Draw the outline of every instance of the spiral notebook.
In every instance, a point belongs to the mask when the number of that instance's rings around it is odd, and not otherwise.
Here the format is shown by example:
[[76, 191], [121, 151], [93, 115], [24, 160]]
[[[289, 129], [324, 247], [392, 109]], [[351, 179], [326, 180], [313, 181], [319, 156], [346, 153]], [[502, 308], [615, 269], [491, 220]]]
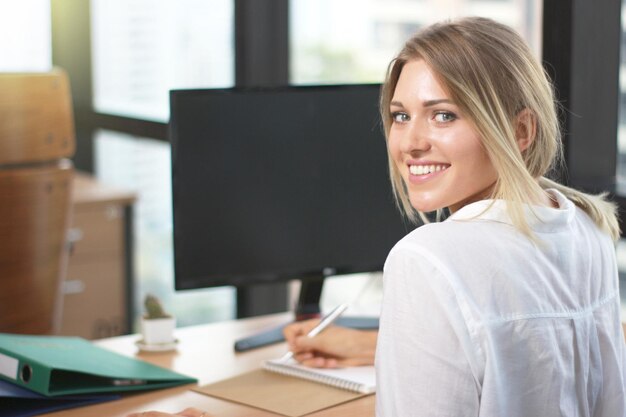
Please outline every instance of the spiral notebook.
[[362, 366], [330, 369], [326, 368], [312, 368], [301, 365], [293, 359], [286, 361], [279, 359], [264, 361], [262, 364], [262, 368], [272, 372], [304, 379], [359, 393], [366, 394], [374, 393], [376, 388], [375, 368], [372, 366]]
[[302, 417], [332, 407], [336, 407], [351, 401], [360, 400], [366, 409], [374, 409], [374, 397], [370, 394], [363, 394], [300, 378], [296, 378], [263, 369], [257, 369], [223, 380], [199, 387], [193, 388], [195, 392], [221, 399], [265, 410], [288, 417]]

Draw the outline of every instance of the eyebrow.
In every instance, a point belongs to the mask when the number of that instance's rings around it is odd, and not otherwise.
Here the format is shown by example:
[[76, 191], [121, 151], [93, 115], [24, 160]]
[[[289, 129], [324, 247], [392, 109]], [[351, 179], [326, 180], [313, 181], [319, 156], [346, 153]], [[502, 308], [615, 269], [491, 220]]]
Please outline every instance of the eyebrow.
[[[448, 99], [437, 99], [433, 100], [428, 100], [421, 103], [425, 107], [431, 107], [439, 104], [444, 103], [454, 104], [452, 100]], [[399, 101], [390, 101], [390, 106], [404, 107], [404, 105]]]
[[454, 103], [450, 100], [448, 99], [438, 99], [434, 100], [429, 100], [425, 101], [422, 103], [424, 107], [430, 107], [438, 104], [445, 103], [453, 104]]

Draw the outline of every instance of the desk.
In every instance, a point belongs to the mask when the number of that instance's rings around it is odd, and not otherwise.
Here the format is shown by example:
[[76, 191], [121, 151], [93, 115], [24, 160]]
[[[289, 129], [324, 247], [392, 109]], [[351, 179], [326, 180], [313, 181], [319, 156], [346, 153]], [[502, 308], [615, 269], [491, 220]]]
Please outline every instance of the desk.
[[[275, 345], [243, 353], [234, 353], [233, 346], [234, 340], [283, 324], [293, 318], [289, 312], [267, 316], [176, 329], [176, 336], [179, 342], [177, 351], [164, 353], [140, 353], [133, 343], [139, 339], [138, 335], [123, 336], [100, 340], [95, 342], [100, 346], [128, 356], [133, 356], [196, 378], [203, 385], [221, 380], [259, 367], [262, 360], [281, 356], [287, 350], [284, 344]], [[47, 414], [48, 417], [122, 417], [132, 412], [155, 410], [170, 412], [178, 412], [187, 407], [195, 407], [208, 411], [210, 416], [225, 417], [257, 416], [262, 417], [279, 416], [273, 413], [233, 403], [190, 391], [191, 385], [186, 386], [126, 395], [121, 400]], [[312, 417], [374, 417], [375, 399], [373, 395], [308, 415]]]
[[[243, 353], [235, 353], [232, 346], [235, 340], [255, 333], [263, 329], [273, 328], [292, 319], [292, 315], [287, 313], [177, 329], [176, 333], [179, 343], [177, 351], [164, 353], [139, 353], [133, 342], [139, 339], [138, 335], [123, 336], [100, 340], [95, 343], [103, 347], [128, 356], [134, 356], [147, 361], [197, 378], [200, 386], [211, 383], [257, 368], [262, 360], [281, 356], [286, 349], [284, 344], [275, 345]], [[229, 402], [190, 391], [191, 385], [186, 386], [127, 395], [121, 400], [47, 414], [44, 416], [53, 417], [123, 417], [132, 412], [155, 410], [170, 412], [178, 412], [187, 407], [195, 407], [208, 411], [210, 416], [223, 417], [242, 417], [257, 416], [262, 417], [279, 416], [276, 414]], [[306, 417], [374, 417], [375, 397], [372, 395], [309, 415]]]

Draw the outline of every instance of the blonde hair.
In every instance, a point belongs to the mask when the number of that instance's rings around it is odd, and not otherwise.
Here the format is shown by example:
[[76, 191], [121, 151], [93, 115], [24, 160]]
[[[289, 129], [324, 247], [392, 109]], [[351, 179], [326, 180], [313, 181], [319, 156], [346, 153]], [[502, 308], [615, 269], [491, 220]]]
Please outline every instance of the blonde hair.
[[[390, 105], [403, 66], [409, 61], [421, 59], [434, 71], [460, 110], [473, 124], [498, 175], [492, 198], [506, 200], [508, 213], [514, 225], [522, 232], [532, 238], [532, 234], [524, 213], [524, 206], [530, 198], [539, 198], [546, 188], [555, 188], [587, 213], [595, 223], [615, 240], [620, 237], [615, 205], [605, 199], [605, 194], [590, 195], [551, 181], [545, 176], [557, 165], [562, 163], [561, 134], [552, 85], [539, 62], [535, 59], [524, 40], [512, 28], [485, 18], [471, 17], [456, 21], [439, 23], [427, 27], [408, 40], [403, 48], [389, 66], [381, 94], [381, 113], [386, 136], [389, 137], [392, 120]], [[424, 213], [418, 212], [411, 206], [405, 184], [393, 161], [389, 155], [390, 176], [398, 206], [411, 220], [429, 222]], [[525, 150], [520, 151], [516, 138], [517, 116], [526, 110], [534, 122], [535, 138]]]

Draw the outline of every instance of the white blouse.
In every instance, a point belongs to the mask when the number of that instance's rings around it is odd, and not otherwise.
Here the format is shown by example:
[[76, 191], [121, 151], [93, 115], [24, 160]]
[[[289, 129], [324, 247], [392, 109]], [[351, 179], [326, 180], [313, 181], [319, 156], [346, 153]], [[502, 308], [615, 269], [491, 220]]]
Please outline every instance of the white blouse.
[[625, 417], [626, 353], [620, 318], [620, 303], [614, 245], [610, 238], [598, 229], [586, 214], [556, 190], [550, 190], [560, 208], [527, 207], [527, 218], [540, 243], [535, 244], [511, 225], [503, 201], [480, 201], [464, 207], [444, 222], [422, 226], [405, 237], [391, 251], [385, 265], [383, 303], [376, 357], [377, 379], [377, 417], [427, 416], [538, 417], [568, 416]]

